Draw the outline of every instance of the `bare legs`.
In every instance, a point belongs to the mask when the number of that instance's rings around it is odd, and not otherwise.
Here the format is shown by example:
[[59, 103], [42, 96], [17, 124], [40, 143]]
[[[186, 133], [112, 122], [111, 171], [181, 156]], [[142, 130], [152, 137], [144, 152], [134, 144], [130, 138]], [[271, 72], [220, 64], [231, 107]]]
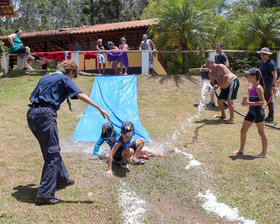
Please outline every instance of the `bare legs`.
[[[102, 74], [105, 75], [105, 64], [102, 64], [103, 66], [102, 70]], [[99, 63], [98, 70], [99, 74], [101, 74], [101, 67], [101, 63]]]
[[261, 137], [262, 143], [262, 152], [254, 157], [261, 158], [266, 158], [267, 149], [268, 141], [267, 137], [265, 133], [265, 122], [259, 122], [261, 123], [257, 123], [256, 125], [258, 129], [258, 132]]
[[28, 48], [27, 46], [26, 49], [27, 56], [25, 56], [23, 60], [24, 60], [24, 67], [28, 70], [33, 70], [33, 68], [29, 65], [28, 60], [34, 60], [35, 58], [31, 55], [30, 50], [29, 46]]
[[113, 61], [112, 63], [112, 67], [115, 72], [115, 74], [119, 75], [120, 73], [120, 72], [117, 66], [118, 64], [118, 62], [117, 61]]
[[[262, 146], [262, 152], [259, 154], [254, 157], [261, 158], [266, 158], [267, 148], [268, 141], [265, 132], [265, 123], [263, 122], [261, 122], [256, 124], [258, 131], [259, 135], [261, 136]], [[245, 145], [246, 141], [246, 136], [248, 131], [252, 124], [252, 122], [245, 120], [244, 120], [240, 133], [240, 149], [237, 151], [232, 152], [235, 154], [243, 154], [244, 152]]]
[[[234, 124], [234, 105], [232, 100], [227, 100], [230, 116], [230, 119], [224, 121], [224, 123], [229, 124]], [[218, 105], [221, 112], [221, 115], [217, 115], [215, 116], [216, 118], [225, 119], [226, 117], [224, 104], [225, 100], [221, 99], [223, 100], [218, 100]]]
[[138, 159], [141, 152], [143, 148], [145, 143], [143, 138], [140, 138], [136, 140], [136, 149], [132, 157], [131, 162], [133, 164], [140, 162], [138, 160]]

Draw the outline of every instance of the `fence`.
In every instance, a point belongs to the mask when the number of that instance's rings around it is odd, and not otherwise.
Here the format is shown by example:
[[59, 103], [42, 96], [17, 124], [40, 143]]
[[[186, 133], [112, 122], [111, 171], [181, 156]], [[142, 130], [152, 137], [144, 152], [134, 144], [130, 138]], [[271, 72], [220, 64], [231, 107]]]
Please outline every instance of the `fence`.
[[[183, 54], [187, 55], [187, 61], [189, 68], [198, 67], [203, 63], [205, 58], [209, 55], [215, 55], [215, 50], [200, 50], [178, 51], [147, 51], [132, 50], [126, 51], [129, 61], [129, 74], [149, 74], [150, 64], [150, 55], [153, 55], [153, 59], [154, 69], [157, 74], [163, 75], [176, 73], [175, 70], [179, 71], [178, 67], [182, 65], [182, 58], [181, 60]], [[235, 70], [239, 69], [242, 70], [246, 63], [251, 59], [249, 65], [254, 65], [254, 60], [260, 60], [258, 55], [257, 57], [257, 51], [243, 50], [223, 50], [228, 56], [232, 69]], [[83, 55], [84, 51], [72, 51], [72, 53], [79, 53], [79, 70], [82, 70], [92, 72], [96, 72], [96, 66], [97, 60], [90, 60], [86, 61]], [[7, 73], [9, 64], [9, 57], [15, 57], [16, 55], [3, 55], [1, 58], [1, 67], [5, 74]], [[271, 51], [276, 54], [272, 55], [272, 57], [276, 62], [278, 67], [280, 67], [280, 51]], [[18, 69], [22, 69], [21, 59], [17, 56], [17, 61]], [[106, 62], [106, 69], [109, 71], [111, 68], [107, 59]], [[107, 51], [98, 51], [98, 53], [103, 53], [105, 56]], [[250, 55], [245, 60], [244, 59], [245, 55]], [[250, 54], [256, 54], [255, 58]]]

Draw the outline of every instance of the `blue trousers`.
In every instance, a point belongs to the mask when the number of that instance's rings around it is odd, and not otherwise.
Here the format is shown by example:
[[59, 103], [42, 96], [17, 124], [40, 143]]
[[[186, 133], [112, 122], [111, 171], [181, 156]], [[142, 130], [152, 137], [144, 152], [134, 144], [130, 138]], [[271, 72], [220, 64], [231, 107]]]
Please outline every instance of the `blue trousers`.
[[[272, 84], [265, 84], [264, 89], [264, 97], [267, 102], [268, 102], [268, 101], [270, 98], [272, 94]], [[272, 98], [268, 105], [269, 112], [267, 117], [274, 118], [274, 106]]]
[[57, 115], [56, 111], [51, 108], [47, 107], [39, 107], [37, 108], [30, 108], [27, 113], [27, 119], [29, 127], [32, 132], [38, 141], [41, 149], [44, 160], [44, 164], [41, 177], [40, 185], [37, 193], [37, 197], [42, 198], [54, 198], [56, 188], [57, 184], [62, 184], [68, 179], [69, 175], [64, 163], [60, 154], [58, 131], [56, 119]]

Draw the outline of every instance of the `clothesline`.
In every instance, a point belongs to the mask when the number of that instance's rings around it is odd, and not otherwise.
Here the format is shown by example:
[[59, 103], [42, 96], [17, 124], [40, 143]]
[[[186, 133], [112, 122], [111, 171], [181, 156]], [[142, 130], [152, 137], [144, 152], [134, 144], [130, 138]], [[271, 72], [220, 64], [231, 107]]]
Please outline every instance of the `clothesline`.
[[[97, 54], [101, 52], [97, 51], [57, 51], [55, 52], [37, 52], [33, 54], [33, 55], [37, 57], [42, 58], [41, 63], [41, 64], [45, 64], [50, 62], [51, 61], [57, 61], [61, 62], [65, 60], [74, 60], [77, 65], [79, 68], [79, 54], [83, 54], [84, 56], [84, 70], [86, 70], [86, 60], [95, 59], [95, 65], [97, 70], [98, 68], [98, 63]], [[108, 50], [104, 52], [107, 54], [107, 58], [109, 62], [114, 61], [116, 61], [121, 62], [128, 70], [129, 64], [127, 54], [127, 52], [120, 50]]]

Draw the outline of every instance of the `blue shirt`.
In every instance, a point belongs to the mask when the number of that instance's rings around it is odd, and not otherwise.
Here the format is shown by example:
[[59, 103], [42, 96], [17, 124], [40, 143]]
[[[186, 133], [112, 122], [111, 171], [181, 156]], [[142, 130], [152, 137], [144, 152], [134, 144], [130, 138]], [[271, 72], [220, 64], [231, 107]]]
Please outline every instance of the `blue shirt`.
[[226, 55], [222, 52], [219, 56], [218, 53], [216, 56], [215, 54], [215, 59], [214, 59], [216, 64], [224, 64], [225, 65], [228, 59]]
[[14, 45], [13, 47], [10, 43], [10, 53], [12, 53], [16, 51], [22, 46], [23, 46], [23, 44], [21, 40], [19, 38], [17, 34], [16, 36], [13, 40]]
[[115, 130], [110, 139], [106, 139], [100, 136], [100, 137], [96, 143], [93, 150], [93, 155], [97, 155], [102, 144], [106, 141], [107, 145], [108, 144], [111, 149], [113, 144], [114, 139], [118, 134], [119, 136], [119, 132], [115, 129]]
[[60, 106], [60, 104], [64, 102], [65, 99], [69, 96], [73, 99], [77, 99], [76, 95], [82, 92], [72, 80], [71, 78], [59, 71], [58, 72], [47, 74], [42, 77], [39, 81], [36, 87], [31, 94], [31, 102], [37, 104], [44, 103], [48, 103], [53, 105], [56, 109], [57, 110], [59, 110]]
[[264, 81], [265, 84], [269, 84], [269, 85], [273, 84], [273, 76], [272, 72], [275, 71], [277, 71], [277, 67], [275, 63], [272, 59], [270, 59], [264, 63], [264, 60], [262, 63], [260, 69], [261, 73], [263, 77]]
[[116, 135], [116, 136], [113, 141], [113, 144], [111, 146], [111, 150], [116, 142], [120, 142], [121, 144], [121, 145], [118, 149], [118, 150], [122, 150], [121, 151], [127, 148], [129, 148], [130, 144], [130, 140], [126, 142], [122, 141], [124, 140], [122, 139], [120, 134]]

